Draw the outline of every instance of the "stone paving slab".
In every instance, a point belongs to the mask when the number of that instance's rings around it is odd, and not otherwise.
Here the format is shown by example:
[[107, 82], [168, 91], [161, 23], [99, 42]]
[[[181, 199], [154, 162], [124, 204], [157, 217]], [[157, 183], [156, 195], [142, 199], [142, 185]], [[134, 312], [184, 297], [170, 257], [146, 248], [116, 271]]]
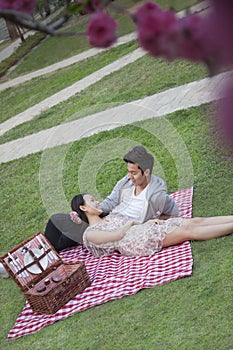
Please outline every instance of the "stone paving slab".
[[223, 86], [228, 80], [232, 80], [233, 76], [233, 71], [220, 74], [211, 78], [207, 78], [167, 90], [163, 92], [135, 101], [94, 114], [78, 120], [59, 125], [49, 129], [0, 145], [0, 163], [4, 163], [13, 160], [60, 145], [67, 144], [101, 131], [106, 130], [110, 130], [120, 126], [155, 117], [162, 116], [180, 110], [210, 102], [221, 97], [221, 93]]

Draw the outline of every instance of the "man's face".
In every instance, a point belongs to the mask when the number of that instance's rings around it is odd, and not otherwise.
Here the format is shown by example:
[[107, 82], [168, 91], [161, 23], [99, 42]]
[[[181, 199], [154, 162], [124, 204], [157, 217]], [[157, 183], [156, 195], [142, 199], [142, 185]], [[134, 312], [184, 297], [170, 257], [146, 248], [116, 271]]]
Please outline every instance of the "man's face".
[[135, 187], [136, 186], [144, 186], [148, 184], [147, 179], [145, 175], [146, 174], [142, 175], [142, 171], [141, 170], [136, 164], [128, 163], [127, 162], [128, 175], [130, 179], [131, 179]]

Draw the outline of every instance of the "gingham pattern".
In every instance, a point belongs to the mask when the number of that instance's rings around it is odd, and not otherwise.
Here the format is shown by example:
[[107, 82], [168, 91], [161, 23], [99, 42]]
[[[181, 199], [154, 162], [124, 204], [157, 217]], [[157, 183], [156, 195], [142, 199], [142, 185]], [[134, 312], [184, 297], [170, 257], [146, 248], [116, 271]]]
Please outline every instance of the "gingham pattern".
[[[62, 259], [67, 262], [85, 261], [86, 267], [91, 280], [91, 285], [71, 300], [53, 315], [40, 315], [33, 312], [27, 302], [22, 312], [18, 317], [14, 326], [10, 331], [8, 335], [8, 339], [18, 338], [25, 335], [37, 332], [43, 327], [70, 316], [75, 313], [106, 302], [110, 300], [137, 293], [141, 289], [154, 287], [192, 274], [192, 266], [193, 262], [192, 257], [191, 247], [189, 242], [184, 242], [183, 244], [167, 248], [156, 254], [146, 257], [137, 257], [131, 258], [115, 254], [110, 257], [95, 258], [85, 249], [81, 246], [70, 249], [64, 250], [61, 254]], [[180, 216], [187, 217], [191, 217], [192, 211], [192, 202], [193, 188], [192, 187], [174, 193], [171, 195], [176, 201], [180, 209]]]

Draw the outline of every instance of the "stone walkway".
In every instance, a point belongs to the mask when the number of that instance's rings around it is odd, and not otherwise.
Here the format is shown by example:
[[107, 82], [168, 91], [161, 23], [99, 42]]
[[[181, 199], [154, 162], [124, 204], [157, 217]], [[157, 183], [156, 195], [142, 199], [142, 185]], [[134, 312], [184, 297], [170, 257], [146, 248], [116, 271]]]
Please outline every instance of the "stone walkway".
[[[86, 59], [96, 55], [100, 53], [101, 52], [109, 50], [107, 49], [101, 49], [91, 48], [91, 49], [69, 58], [56, 63], [46, 67], [30, 73], [24, 75], [10, 80], [0, 84], [0, 91], [2, 91], [10, 87], [13, 87], [40, 76], [52, 73], [60, 69], [65, 68]], [[120, 45], [125, 44], [136, 39], [136, 33], [131, 33], [126, 35], [119, 38], [117, 42], [113, 47], [116, 47]]]
[[95, 72], [64, 89], [49, 97], [37, 104], [24, 111], [0, 124], [0, 136], [12, 128], [30, 120], [39, 115], [44, 111], [58, 104], [67, 100], [74, 95], [100, 80], [104, 77], [114, 72], [135, 61], [146, 54], [142, 49], [139, 48], [128, 54]]
[[62, 124], [19, 139], [8, 142], [4, 144], [0, 145], [0, 161], [1, 163], [27, 156], [27, 155], [60, 145], [69, 143], [91, 135], [100, 131], [113, 129], [120, 126], [151, 118], [165, 115], [172, 112], [196, 106], [213, 101], [220, 97], [220, 93], [227, 79], [233, 79], [233, 71], [221, 74], [211, 78], [207, 78], [174, 88], [165, 91], [139, 100], [124, 104], [120, 106], [98, 113], [73, 121]]
[[[103, 130], [108, 130], [137, 121], [165, 115], [172, 112], [207, 103], [220, 97], [216, 90], [220, 91], [224, 80], [233, 78], [233, 71], [230, 72], [221, 74], [212, 78], [207, 78], [181, 86], [135, 101], [98, 113], [83, 118], [50, 128], [28, 136], [0, 145], [0, 162], [3, 163], [16, 159], [63, 144], [67, 144]], [[32, 119], [43, 111], [65, 100], [109, 74], [118, 70], [146, 54], [143, 50], [139, 49], [119, 59], [105, 67], [61, 91], [23, 112], [11, 118], [0, 125], [0, 135], [20, 124]], [[84, 53], [19, 78], [0, 84], [0, 90], [15, 86], [35, 77], [60, 69], [81, 60], [94, 55], [101, 50], [91, 49]], [[193, 7], [193, 12], [199, 12], [208, 9], [208, 3], [204, 2]], [[135, 39], [135, 33], [120, 38], [118, 45], [128, 42]], [[178, 15], [182, 16], [183, 12]]]

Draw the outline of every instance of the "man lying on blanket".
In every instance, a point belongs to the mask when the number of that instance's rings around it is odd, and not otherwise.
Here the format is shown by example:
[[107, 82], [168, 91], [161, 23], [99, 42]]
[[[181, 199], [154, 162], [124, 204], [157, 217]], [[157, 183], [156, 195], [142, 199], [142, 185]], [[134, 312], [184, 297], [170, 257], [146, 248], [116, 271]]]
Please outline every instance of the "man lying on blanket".
[[[152, 171], [154, 163], [154, 157], [142, 146], [136, 146], [125, 155], [123, 159], [127, 164], [128, 174], [117, 183], [112, 192], [100, 205], [102, 210], [106, 215], [110, 212], [126, 215], [136, 221], [140, 223], [159, 217], [164, 219], [173, 216], [178, 216], [179, 211], [174, 199], [169, 196], [166, 191], [166, 186], [164, 180], [156, 176], [152, 175]], [[45, 236], [53, 245], [57, 251], [83, 243], [83, 234], [88, 225], [75, 217], [74, 222], [69, 214], [54, 214], [49, 220], [45, 230]]]

